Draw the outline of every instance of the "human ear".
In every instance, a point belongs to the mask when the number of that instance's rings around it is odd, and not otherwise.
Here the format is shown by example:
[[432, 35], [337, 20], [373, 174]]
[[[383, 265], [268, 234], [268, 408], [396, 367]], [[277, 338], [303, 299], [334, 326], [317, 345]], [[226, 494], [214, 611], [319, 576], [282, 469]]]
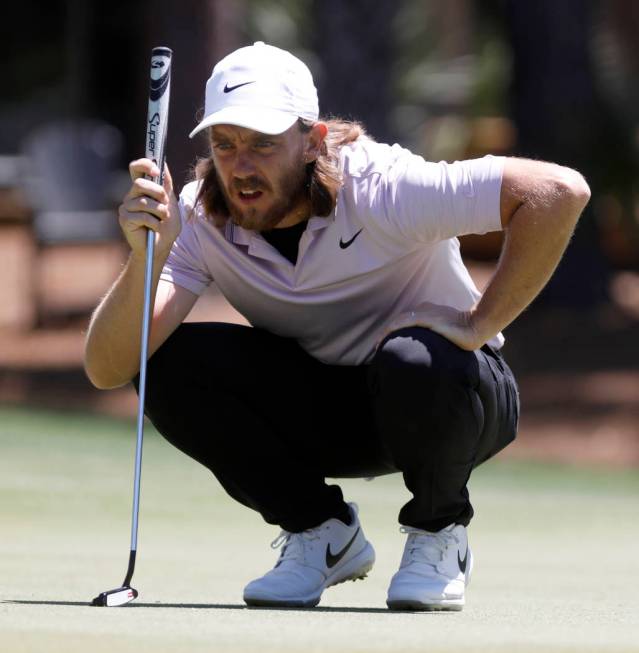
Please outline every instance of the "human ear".
[[307, 163], [309, 163], [316, 160], [320, 153], [322, 145], [328, 133], [328, 126], [323, 122], [315, 122], [308, 133], [305, 154], [305, 159]]

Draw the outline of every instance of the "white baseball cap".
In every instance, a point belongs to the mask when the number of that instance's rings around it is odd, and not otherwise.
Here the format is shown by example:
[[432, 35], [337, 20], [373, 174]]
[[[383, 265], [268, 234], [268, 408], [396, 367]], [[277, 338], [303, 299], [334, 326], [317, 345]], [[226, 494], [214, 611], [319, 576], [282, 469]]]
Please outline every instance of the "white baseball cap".
[[319, 116], [318, 99], [311, 72], [303, 62], [285, 50], [258, 41], [251, 46], [241, 48], [231, 53], [216, 64], [206, 85], [205, 109], [203, 119], [190, 134], [190, 138], [205, 128], [218, 124], [229, 124], [247, 128], [267, 134], [279, 134], [290, 128], [298, 118], [316, 121]]

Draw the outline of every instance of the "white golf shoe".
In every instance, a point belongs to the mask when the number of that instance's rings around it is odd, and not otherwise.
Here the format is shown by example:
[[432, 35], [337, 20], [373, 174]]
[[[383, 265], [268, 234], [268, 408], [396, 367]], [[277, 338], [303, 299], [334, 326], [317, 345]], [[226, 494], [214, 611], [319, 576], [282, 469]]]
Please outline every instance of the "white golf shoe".
[[351, 524], [347, 525], [338, 519], [329, 519], [318, 526], [299, 533], [282, 532], [271, 545], [274, 549], [284, 545], [274, 568], [261, 577], [249, 583], [244, 590], [243, 600], [250, 606], [299, 607], [313, 607], [317, 605], [325, 588], [348, 580], [362, 579], [372, 567], [375, 560], [375, 554], [372, 546], [365, 538], [358, 518], [356, 505], [350, 502]]
[[437, 533], [402, 526], [400, 530], [408, 535], [399, 570], [393, 577], [388, 590], [387, 605], [391, 610], [462, 610], [465, 602], [465, 588], [469, 583], [473, 565], [473, 558], [468, 543], [466, 528], [462, 525], [451, 524]]

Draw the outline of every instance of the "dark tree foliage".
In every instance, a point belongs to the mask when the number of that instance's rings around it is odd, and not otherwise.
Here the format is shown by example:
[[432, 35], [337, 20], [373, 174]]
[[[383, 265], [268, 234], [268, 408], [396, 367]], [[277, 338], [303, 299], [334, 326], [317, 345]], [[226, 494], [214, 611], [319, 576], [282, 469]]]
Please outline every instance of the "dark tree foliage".
[[635, 166], [622, 129], [615, 120], [597, 88], [591, 51], [594, 1], [590, 0], [536, 0], [532, 2], [510, 0], [503, 5], [513, 54], [513, 71], [511, 91], [511, 110], [518, 132], [518, 155], [551, 161], [576, 168], [585, 175], [593, 190], [593, 199], [587, 208], [560, 266], [536, 304], [588, 308], [606, 301], [610, 270], [602, 253], [593, 209], [598, 191], [610, 184], [610, 174], [626, 176]]
[[394, 140], [389, 124], [393, 87], [391, 74], [394, 51], [392, 39], [392, 24], [398, 8], [397, 0], [377, 0], [373, 2], [366, 0], [314, 0], [312, 4], [314, 48], [321, 64], [317, 80], [321, 112], [362, 121], [373, 137], [380, 141]]

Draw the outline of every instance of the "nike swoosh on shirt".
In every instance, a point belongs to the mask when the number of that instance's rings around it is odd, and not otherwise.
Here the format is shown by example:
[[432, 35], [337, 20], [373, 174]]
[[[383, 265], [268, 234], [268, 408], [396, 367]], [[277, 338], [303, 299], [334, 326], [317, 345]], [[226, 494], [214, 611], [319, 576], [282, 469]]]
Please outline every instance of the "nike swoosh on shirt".
[[228, 86], [228, 82], [225, 86], [223, 90], [224, 93], [227, 93], [231, 92], [236, 89], [249, 84], [255, 83], [255, 80], [251, 81], [242, 83], [232, 86]]
[[349, 549], [358, 535], [360, 528], [358, 527], [355, 533], [348, 543], [337, 553], [333, 554], [330, 549], [330, 544], [327, 544], [326, 553], [326, 564], [328, 568], [332, 568], [334, 566], [342, 559]]
[[349, 240], [345, 242], [340, 238], [340, 243], [339, 241], [340, 248], [345, 249], [350, 246], [361, 232], [362, 232], [363, 228], [362, 228]]

